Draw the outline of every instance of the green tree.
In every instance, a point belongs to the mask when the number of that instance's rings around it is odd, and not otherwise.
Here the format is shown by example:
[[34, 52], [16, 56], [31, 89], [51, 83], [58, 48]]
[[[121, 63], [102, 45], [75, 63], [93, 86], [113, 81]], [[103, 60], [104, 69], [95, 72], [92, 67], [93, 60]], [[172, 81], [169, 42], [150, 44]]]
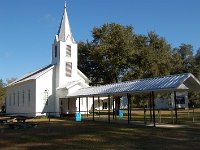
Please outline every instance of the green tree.
[[171, 74], [178, 74], [183, 73], [185, 66], [184, 68], [184, 63], [179, 54], [177, 54], [175, 50], [172, 50], [171, 59], [172, 67], [170, 71]]
[[[105, 24], [99, 28], [95, 27], [92, 32], [93, 38], [93, 40], [84, 44], [81, 41], [79, 44], [79, 50], [79, 54], [80, 58], [79, 59], [80, 63], [79, 64], [79, 68], [86, 74], [90, 73], [90, 78], [94, 84], [101, 83], [101, 84], [110, 83], [114, 83], [120, 81], [120, 77], [124, 75], [124, 74], [128, 68], [128, 62], [133, 55], [134, 51], [135, 51], [134, 44], [134, 39], [135, 35], [133, 32], [133, 28], [130, 26], [125, 26], [127, 27], [114, 23], [110, 23], [112, 24]], [[85, 65], [80, 64], [81, 63], [85, 63]], [[85, 55], [90, 55], [88, 56]]]
[[170, 54], [171, 46], [166, 41], [163, 37], [159, 37], [158, 35], [153, 32], [149, 32], [147, 36], [142, 35], [138, 35], [135, 39], [136, 51], [133, 56], [129, 62], [129, 66], [130, 66], [129, 70], [125, 76], [124, 75], [124, 80], [128, 80], [140, 78], [145, 78], [159, 76], [166, 75], [170, 74], [171, 62], [171, 52]]
[[200, 49], [199, 49], [194, 57], [195, 61], [194, 59], [195, 63], [195, 64], [193, 68], [193, 73], [195, 76], [196, 77], [200, 80]]
[[5, 91], [5, 84], [4, 84], [2, 79], [0, 79], [0, 109], [1, 107], [4, 103]]
[[79, 52], [78, 55], [79, 60], [78, 63], [78, 68], [93, 82], [90, 84], [94, 85], [101, 84], [103, 83], [101, 75], [101, 71], [103, 68], [102, 69], [100, 64], [99, 66], [99, 61], [95, 59], [92, 48], [92, 44], [88, 42], [84, 43], [85, 42], [79, 42], [78, 45]]
[[181, 44], [178, 48], [174, 48], [173, 53], [174, 58], [173, 59], [174, 63], [173, 66], [177, 67], [176, 69], [178, 70], [173, 70], [172, 74], [173, 73], [183, 73], [188, 72], [193, 73], [195, 66], [195, 57], [193, 55], [193, 46], [189, 44]]

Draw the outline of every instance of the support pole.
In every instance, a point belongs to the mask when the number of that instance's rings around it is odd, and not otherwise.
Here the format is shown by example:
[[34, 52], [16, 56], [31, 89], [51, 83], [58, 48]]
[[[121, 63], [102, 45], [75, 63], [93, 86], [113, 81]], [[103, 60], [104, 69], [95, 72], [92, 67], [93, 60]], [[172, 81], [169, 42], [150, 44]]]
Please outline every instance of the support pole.
[[94, 95], [93, 97], [93, 122], [94, 120]]
[[108, 121], [110, 124], [110, 95], [108, 95]]
[[174, 119], [173, 108], [171, 110], [171, 116], [172, 122], [174, 125]]
[[113, 121], [115, 116], [115, 111], [114, 100], [114, 96], [112, 99], [113, 111]]
[[68, 113], [70, 113], [70, 98], [68, 98]]
[[114, 102], [115, 102], [115, 111], [114, 117], [115, 115], [115, 121], [116, 119], [117, 112], [116, 111], [117, 111], [116, 107], [117, 109], [116, 105], [117, 105], [116, 101], [117, 103], [116, 98]]
[[86, 105], [87, 109], [87, 118], [88, 116], [88, 97], [86, 97], [87, 107]]
[[127, 92], [128, 105], [128, 124], [130, 124], [130, 96]]
[[177, 123], [177, 102], [176, 95], [176, 91], [174, 91], [174, 97], [175, 109], [175, 118], [176, 116], [175, 120], [176, 125]]
[[152, 122], [152, 93], [150, 91], [150, 96], [149, 103], [150, 111], [149, 109], [150, 113], [150, 122]]
[[[70, 102], [71, 104], [70, 100], [71, 101], [69, 97], [68, 102], [68, 113], [69, 114], [72, 113], [70, 111]], [[68, 114], [68, 116], [68, 120], [69, 119], [69, 115]]]
[[153, 119], [154, 127], [156, 127], [155, 122], [155, 109], [154, 96], [154, 92], [152, 90], [152, 99], [153, 111]]
[[146, 126], [147, 125], [146, 118], [146, 108], [144, 106], [144, 125]]
[[80, 112], [80, 96], [79, 98], [79, 114]]
[[100, 99], [98, 95], [98, 112], [100, 118]]
[[193, 116], [192, 114], [193, 118], [193, 124], [195, 122], [194, 113], [195, 113], [194, 110], [194, 105], [192, 106], [193, 110]]
[[132, 100], [130, 98], [130, 120], [132, 120]]
[[161, 123], [161, 112], [162, 111], [158, 110], [158, 122]]
[[48, 134], [50, 131], [50, 112], [48, 112]]

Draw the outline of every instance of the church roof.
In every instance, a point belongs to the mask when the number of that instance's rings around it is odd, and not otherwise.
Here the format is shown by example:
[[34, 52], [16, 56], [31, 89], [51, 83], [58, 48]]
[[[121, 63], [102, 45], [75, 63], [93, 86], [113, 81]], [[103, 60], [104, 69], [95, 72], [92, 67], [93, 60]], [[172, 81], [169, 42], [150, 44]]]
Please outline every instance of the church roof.
[[24, 82], [29, 80], [36, 79], [41, 76], [41, 75], [45, 73], [54, 67], [55, 66], [51, 64], [47, 66], [46, 66], [35, 71], [29, 73], [19, 78], [11, 83], [7, 85], [7, 87], [20, 83]]
[[74, 81], [68, 82], [68, 83], [61, 86], [56, 89], [67, 89], [75, 85], [81, 81], [79, 80]]
[[76, 80], [74, 81], [68, 82], [65, 84], [55, 89], [61, 90], [65, 89], [69, 89], [74, 86], [78, 84], [81, 84], [83, 88], [84, 87], [88, 87], [89, 85], [84, 82], [82, 81], [84, 80], [78, 79], [80, 80]]
[[70, 26], [68, 17], [66, 7], [66, 2], [65, 0], [65, 4], [63, 16], [62, 18], [58, 32], [58, 40], [61, 41], [66, 42], [64, 41], [74, 42], [73, 36], [72, 35]]
[[83, 88], [73, 93], [67, 95], [67, 97], [80, 97], [97, 96], [118, 95], [123, 95], [127, 93], [133, 93], [131, 94], [140, 93], [147, 93], [151, 91], [160, 92], [182, 91], [183, 90], [200, 90], [200, 84], [199, 80], [194, 77], [191, 73], [185, 73], [183, 74], [179, 74], [161, 77], [151, 78], [141, 79], [130, 81], [118, 83], [104, 85], [100, 86], [96, 86], [87, 88]]
[[85, 74], [78, 69], [77, 70], [78, 75], [79, 75], [85, 80], [89, 83], [91, 82]]

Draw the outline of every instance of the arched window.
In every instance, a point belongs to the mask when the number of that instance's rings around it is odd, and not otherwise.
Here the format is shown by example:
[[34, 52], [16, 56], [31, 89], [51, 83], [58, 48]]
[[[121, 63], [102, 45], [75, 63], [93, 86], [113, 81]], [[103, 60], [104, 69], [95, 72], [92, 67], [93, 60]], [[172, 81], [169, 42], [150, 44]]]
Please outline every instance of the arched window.
[[48, 100], [49, 92], [47, 88], [44, 92], [44, 96], [43, 101], [44, 105], [48, 105]]

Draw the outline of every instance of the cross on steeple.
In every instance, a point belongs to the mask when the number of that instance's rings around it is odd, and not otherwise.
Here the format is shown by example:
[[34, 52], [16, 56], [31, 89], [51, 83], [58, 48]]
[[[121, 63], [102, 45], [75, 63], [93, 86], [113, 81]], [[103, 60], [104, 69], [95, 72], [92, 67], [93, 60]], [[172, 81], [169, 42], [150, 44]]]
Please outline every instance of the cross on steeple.
[[64, 8], [66, 9], [66, 0], [65, 0], [65, 4]]

